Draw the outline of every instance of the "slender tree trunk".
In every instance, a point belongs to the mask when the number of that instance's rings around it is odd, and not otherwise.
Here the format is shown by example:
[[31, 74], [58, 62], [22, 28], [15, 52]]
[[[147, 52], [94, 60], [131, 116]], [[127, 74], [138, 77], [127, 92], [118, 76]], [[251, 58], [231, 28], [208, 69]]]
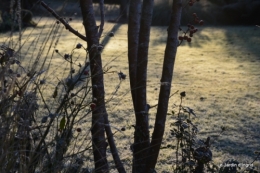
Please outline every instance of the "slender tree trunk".
[[182, 0], [173, 0], [172, 9], [171, 19], [170, 24], [168, 30], [168, 35], [167, 42], [164, 59], [161, 83], [158, 105], [154, 129], [152, 136], [152, 140], [149, 149], [149, 159], [147, 159], [146, 170], [147, 173], [153, 171], [155, 167], [159, 153], [164, 133], [165, 128], [165, 124], [168, 107], [169, 97], [170, 96], [172, 79], [175, 60], [177, 51], [178, 43], [178, 32], [180, 23], [182, 8]]
[[137, 59], [138, 54], [139, 38], [140, 23], [141, 11], [141, 0], [131, 0], [130, 2], [129, 13], [128, 32], [128, 58], [130, 82], [131, 91], [134, 109], [136, 109], [136, 104], [135, 106], [136, 100], [136, 87]]
[[92, 126], [91, 130], [92, 138], [92, 143], [95, 165], [95, 173], [105, 173], [109, 172], [109, 170], [106, 155], [106, 151], [107, 145], [105, 135], [105, 130], [104, 123], [105, 125], [104, 116], [106, 113], [106, 109], [104, 99], [105, 94], [104, 90], [103, 71], [102, 67], [101, 54], [98, 48], [99, 43], [98, 26], [97, 27], [94, 15], [92, 0], [80, 0], [80, 5], [82, 13], [83, 19], [83, 25], [84, 25], [87, 38], [87, 44], [88, 48], [87, 49], [89, 54], [91, 74], [92, 76], [91, 80], [92, 84], [92, 95], [96, 100], [95, 105], [96, 103], [96, 107], [92, 113]]
[[[136, 91], [137, 84], [136, 86], [137, 72], [137, 60], [138, 56], [139, 38], [140, 23], [141, 11], [141, 0], [131, 0], [130, 3], [129, 12], [128, 31], [128, 57], [130, 84], [132, 99], [134, 109], [136, 113], [136, 101], [137, 99]], [[133, 156], [133, 168], [132, 172], [135, 172], [136, 166], [138, 162], [136, 160], [135, 153]], [[134, 151], [134, 143], [132, 148], [134, 153]]]
[[135, 116], [136, 114], [136, 123], [134, 137], [134, 141], [133, 150], [134, 148], [133, 172], [144, 172], [145, 167], [145, 163], [147, 155], [147, 151], [149, 150], [150, 139], [149, 128], [149, 123], [148, 112], [149, 110], [147, 104], [147, 92], [146, 88], [147, 74], [148, 52], [149, 45], [150, 31], [151, 23], [152, 19], [153, 5], [153, 0], [147, 0], [143, 1], [140, 30], [139, 39], [138, 55], [137, 62], [137, 69], [136, 84], [137, 88], [136, 91], [137, 97], [135, 101], [136, 109]]

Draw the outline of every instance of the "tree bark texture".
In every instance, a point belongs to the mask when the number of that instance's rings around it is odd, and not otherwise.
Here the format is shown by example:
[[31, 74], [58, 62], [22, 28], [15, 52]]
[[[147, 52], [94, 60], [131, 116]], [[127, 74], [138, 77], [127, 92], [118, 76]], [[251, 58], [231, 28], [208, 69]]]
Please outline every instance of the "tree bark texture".
[[155, 167], [159, 153], [164, 133], [166, 117], [167, 115], [169, 98], [171, 90], [171, 86], [173, 74], [174, 65], [177, 51], [178, 43], [178, 32], [180, 23], [182, 8], [182, 0], [173, 0], [172, 9], [171, 19], [170, 24], [168, 28], [168, 34], [167, 43], [166, 47], [165, 52], [163, 67], [160, 90], [158, 104], [156, 117], [153, 134], [152, 135], [152, 140], [149, 149], [149, 159], [147, 159], [146, 170], [147, 173], [153, 171]]
[[105, 121], [104, 116], [107, 114], [104, 99], [105, 94], [104, 89], [103, 73], [101, 57], [101, 53], [99, 49], [98, 50], [99, 40], [98, 27], [96, 24], [93, 7], [92, 0], [80, 0], [80, 5], [82, 13], [83, 19], [83, 26], [84, 24], [87, 40], [87, 49], [89, 54], [91, 74], [92, 76], [91, 80], [92, 84], [92, 95], [95, 100], [96, 108], [92, 112], [92, 126], [91, 130], [92, 138], [92, 145], [94, 157], [95, 165], [95, 173], [108, 173], [109, 171], [106, 155], [106, 151], [107, 145], [105, 135], [105, 125], [104, 127]]

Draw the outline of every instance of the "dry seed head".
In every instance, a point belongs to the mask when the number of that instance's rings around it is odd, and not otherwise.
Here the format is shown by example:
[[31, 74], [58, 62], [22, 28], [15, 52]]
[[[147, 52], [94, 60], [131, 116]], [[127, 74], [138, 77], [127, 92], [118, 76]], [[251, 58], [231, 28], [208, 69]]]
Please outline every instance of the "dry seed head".
[[182, 97], [185, 97], [186, 96], [186, 92], [184, 91], [180, 93], [181, 98]]
[[46, 81], [47, 80], [43, 79], [39, 81], [41, 82], [40, 83], [41, 85], [46, 83]]
[[107, 35], [110, 37], [114, 37], [114, 32], [111, 32]]
[[48, 119], [48, 116], [44, 116], [41, 121], [41, 123], [46, 123]]
[[8, 69], [8, 73], [12, 74], [13, 72], [13, 70], [12, 69]]
[[69, 59], [70, 55], [69, 54], [65, 54], [64, 57], [65, 59]]
[[82, 44], [78, 43], [76, 46], [77, 50], [78, 49], [82, 48]]

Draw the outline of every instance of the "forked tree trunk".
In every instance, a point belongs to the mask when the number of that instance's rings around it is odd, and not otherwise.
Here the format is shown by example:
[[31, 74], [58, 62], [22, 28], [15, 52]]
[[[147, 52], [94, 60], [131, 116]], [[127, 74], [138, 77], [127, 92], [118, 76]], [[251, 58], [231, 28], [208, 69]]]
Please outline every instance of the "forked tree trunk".
[[173, 0], [172, 9], [171, 19], [170, 24], [168, 28], [168, 34], [167, 43], [165, 51], [163, 67], [161, 82], [157, 111], [154, 129], [152, 136], [152, 140], [149, 149], [149, 159], [147, 159], [146, 170], [147, 173], [153, 171], [155, 167], [159, 153], [164, 133], [165, 128], [165, 124], [168, 107], [169, 98], [171, 90], [171, 86], [173, 74], [174, 65], [177, 51], [178, 43], [178, 32], [180, 24], [181, 15], [182, 9], [182, 0]]
[[174, 0], [172, 8], [173, 11], [172, 16], [171, 23], [168, 30], [168, 39], [165, 54], [163, 69], [158, 107], [156, 118], [155, 127], [151, 144], [150, 145], [148, 110], [146, 98], [147, 65], [148, 59], [148, 52], [150, 32], [150, 28], [153, 6], [153, 0], [143, 1], [142, 15], [140, 21], [140, 1], [136, 0], [132, 0], [130, 3], [128, 32], [128, 50], [129, 66], [130, 82], [134, 107], [136, 118], [135, 132], [133, 148], [133, 168], [132, 172], [150, 172], [154, 170], [157, 160], [164, 132], [166, 117], [171, 86], [174, 63], [178, 45], [178, 39], [177, 39], [181, 13], [181, 0]]
[[147, 76], [148, 51], [149, 46], [150, 30], [152, 18], [153, 6], [153, 0], [147, 0], [143, 2], [142, 9], [142, 13], [140, 23], [139, 41], [138, 46], [138, 50], [136, 76], [136, 98], [135, 103], [136, 107], [135, 111], [136, 121], [134, 137], [133, 154], [133, 173], [145, 172], [145, 163], [147, 155], [147, 152], [149, 149], [150, 142], [149, 125], [148, 113], [149, 109], [147, 105], [147, 92], [146, 88]]
[[[141, 0], [132, 0], [130, 3], [128, 32], [128, 52], [129, 64], [130, 82], [134, 108], [136, 116], [135, 136], [133, 148], [134, 157], [133, 160], [133, 172], [140, 172], [144, 173], [153, 171], [156, 164], [164, 132], [167, 111], [172, 79], [173, 70], [178, 43], [177, 37], [181, 14], [181, 4], [182, 0], [174, 0], [172, 8], [173, 11], [172, 16], [171, 23], [168, 30], [168, 37], [164, 61], [159, 100], [154, 132], [153, 133], [151, 146], [149, 141], [148, 116], [146, 105], [146, 85], [147, 57], [149, 41], [150, 23], [150, 19], [152, 12], [153, 0], [144, 1], [142, 12], [142, 21], [140, 17], [141, 11]], [[103, 116], [106, 112], [104, 101], [104, 92], [101, 57], [95, 45], [99, 45], [98, 30], [95, 22], [92, 4], [92, 0], [82, 0], [80, 1], [87, 38], [88, 48], [90, 59], [91, 71], [93, 76], [92, 80], [93, 90], [93, 95], [97, 100], [97, 109], [93, 111], [93, 125], [92, 129], [94, 156], [96, 172], [104, 172], [108, 171], [106, 156], [106, 146], [104, 134], [104, 120]]]
[[83, 26], [84, 24], [87, 40], [87, 49], [89, 54], [91, 74], [92, 76], [91, 80], [92, 84], [92, 95], [96, 100], [95, 105], [96, 103], [96, 108], [92, 112], [92, 126], [91, 130], [92, 138], [92, 145], [94, 157], [95, 165], [95, 173], [108, 173], [109, 171], [106, 155], [106, 151], [107, 145], [105, 135], [105, 128], [104, 123], [105, 125], [104, 116], [107, 114], [104, 99], [105, 94], [104, 90], [103, 71], [102, 67], [101, 54], [98, 48], [99, 42], [98, 27], [95, 20], [93, 8], [92, 0], [80, 0], [80, 5], [83, 18]]

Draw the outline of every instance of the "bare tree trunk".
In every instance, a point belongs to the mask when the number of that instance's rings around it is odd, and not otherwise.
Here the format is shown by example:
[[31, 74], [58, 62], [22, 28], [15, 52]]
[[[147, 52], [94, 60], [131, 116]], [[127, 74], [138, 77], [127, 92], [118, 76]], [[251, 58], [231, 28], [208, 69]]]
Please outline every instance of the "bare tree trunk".
[[99, 42], [98, 27], [95, 20], [93, 8], [92, 0], [80, 0], [80, 5], [82, 13], [83, 19], [83, 25], [84, 25], [87, 38], [88, 51], [90, 60], [90, 66], [92, 78], [91, 77], [92, 87], [92, 95], [96, 100], [95, 105], [96, 103], [96, 107], [92, 113], [92, 127], [91, 131], [92, 137], [92, 143], [95, 165], [95, 173], [105, 173], [109, 172], [109, 170], [106, 155], [106, 151], [107, 145], [105, 135], [105, 130], [104, 123], [105, 125], [104, 116], [106, 113], [106, 109], [104, 99], [105, 94], [104, 90], [103, 71], [102, 67], [101, 54], [98, 48]]
[[134, 109], [136, 110], [136, 104], [135, 106], [136, 100], [136, 87], [137, 59], [138, 55], [139, 37], [140, 24], [141, 8], [141, 0], [131, 0], [130, 3], [129, 13], [128, 32], [128, 58], [130, 82], [131, 91]]
[[[137, 72], [137, 60], [138, 56], [139, 38], [140, 23], [141, 5], [141, 0], [131, 0], [130, 3], [129, 12], [128, 31], [128, 57], [130, 84], [132, 99], [134, 109], [136, 113], [136, 101], [137, 99], [136, 91], [137, 84], [136, 86]], [[138, 164], [137, 160], [137, 156], [133, 155], [133, 168], [132, 172], [135, 172], [136, 166], [134, 166]], [[131, 147], [133, 148], [133, 153], [135, 147]]]
[[149, 150], [150, 141], [149, 126], [149, 122], [148, 113], [149, 109], [147, 103], [147, 93], [146, 89], [147, 73], [148, 53], [150, 33], [150, 29], [151, 25], [153, 8], [153, 0], [147, 0], [143, 1], [141, 21], [139, 22], [141, 23], [140, 28], [138, 53], [137, 66], [136, 87], [137, 85], [136, 93], [138, 97], [135, 101], [136, 109], [135, 113], [136, 117], [136, 122], [134, 138], [134, 146], [133, 144], [134, 153], [133, 172], [144, 172], [145, 167], [145, 163], [147, 155], [147, 151]]
[[171, 21], [168, 30], [168, 35], [167, 42], [164, 59], [162, 77], [160, 82], [161, 82], [160, 92], [159, 96], [157, 112], [156, 117], [152, 139], [149, 150], [149, 159], [147, 159], [146, 170], [147, 173], [153, 171], [155, 167], [159, 153], [164, 133], [165, 128], [165, 124], [168, 107], [169, 97], [170, 96], [172, 79], [175, 60], [177, 51], [178, 43], [178, 32], [180, 23], [182, 8], [182, 0], [173, 0]]

